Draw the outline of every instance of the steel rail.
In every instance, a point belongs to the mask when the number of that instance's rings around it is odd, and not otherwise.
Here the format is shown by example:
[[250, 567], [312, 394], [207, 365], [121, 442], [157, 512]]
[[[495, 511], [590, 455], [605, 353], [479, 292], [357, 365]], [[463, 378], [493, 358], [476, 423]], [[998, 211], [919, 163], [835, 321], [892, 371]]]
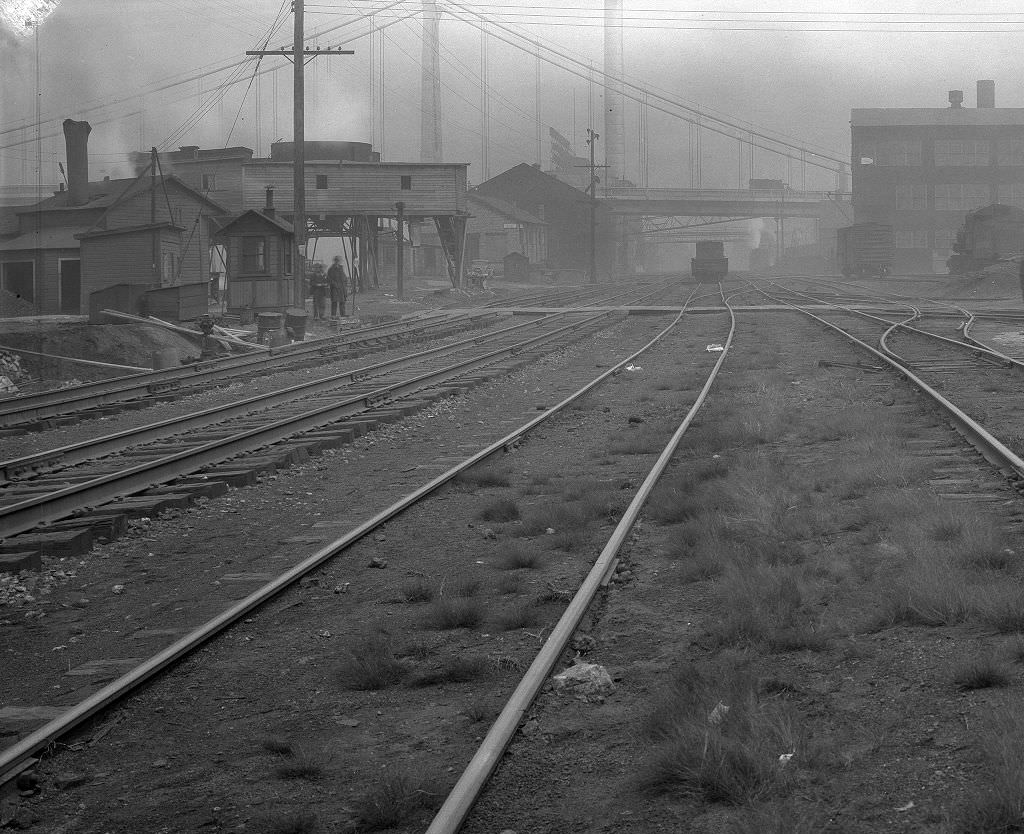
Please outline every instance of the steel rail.
[[[189, 384], [248, 372], [253, 370], [287, 364], [303, 357], [329, 354], [376, 339], [400, 335], [414, 335], [467, 319], [472, 323], [479, 319], [491, 318], [497, 314], [490, 312], [474, 316], [463, 314], [438, 316], [421, 327], [405, 323], [399, 330], [394, 323], [356, 331], [360, 338], [353, 339], [351, 334], [276, 348], [257, 356], [240, 356], [195, 363], [185, 366], [122, 376], [57, 390], [0, 400], [0, 427], [72, 413], [77, 410], [111, 404], [149, 394], [174, 390], [176, 382]], [[390, 332], [370, 332], [378, 328], [386, 329]]]
[[191, 429], [206, 426], [334, 389], [347, 382], [358, 382], [373, 374], [414, 363], [430, 356], [478, 345], [516, 331], [537, 327], [563, 314], [554, 313], [492, 331], [483, 336], [472, 336], [447, 345], [443, 345], [293, 386], [180, 417], [176, 417], [69, 445], [0, 462], [0, 483], [15, 481], [27, 474], [33, 474], [75, 464], [122, 450], [132, 445], [139, 445], [176, 436]]
[[[650, 471], [581, 585], [534, 660], [428, 828], [425, 834], [454, 834], [459, 830], [515, 734], [524, 714], [536, 698], [554, 666], [562, 654], [609, 571], [613, 569], [615, 559], [636, 519], [711, 389], [732, 345], [736, 323], [735, 314], [724, 295], [723, 300], [730, 315], [731, 325], [723, 350], [697, 398]], [[670, 327], [675, 325], [682, 316], [682, 311]]]
[[[884, 346], [884, 341], [891, 331], [902, 329], [935, 340], [961, 348], [977, 355], [984, 354], [1000, 364], [1010, 364], [1024, 370], [1024, 363], [984, 346], [951, 338], [910, 326], [907, 322], [918, 320], [924, 315], [919, 308], [907, 304], [913, 314], [902, 322], [894, 322], [889, 319], [844, 305], [832, 303], [828, 305], [845, 312], [882, 323], [891, 325], [880, 338], [884, 350], [890, 350]], [[779, 287], [783, 291], [819, 301], [811, 295], [787, 288]], [[761, 292], [776, 301], [783, 301], [762, 290]]]
[[685, 311], [685, 305], [672, 323], [641, 348], [544, 412], [392, 504], [374, 516], [312, 554], [279, 576], [142, 663], [6, 749], [0, 751], [0, 784], [21, 770], [32, 757], [97, 713], [125, 697], [137, 687], [201, 647], [222, 631], [274, 597], [302, 578], [382, 525], [435, 491], [462, 472], [503, 450], [511, 449], [521, 438], [611, 377], [662, 339], [681, 319]]
[[879, 349], [872, 346], [835, 324], [798, 305], [782, 300], [785, 305], [832, 329], [885, 363], [919, 389], [945, 412], [955, 427], [990, 463], [1000, 469], [1012, 471], [1018, 477], [1024, 477], [1024, 460], [953, 403], [929, 385], [909, 368]]
[[96, 506], [182, 476], [233, 457], [382, 405], [394, 396], [418, 391], [536, 346], [569, 331], [577, 330], [612, 314], [602, 312], [527, 339], [438, 369], [330, 404], [228, 436], [214, 439], [200, 445], [50, 492], [0, 507], [0, 539], [35, 528], [42, 523], [56, 521], [85, 506]]

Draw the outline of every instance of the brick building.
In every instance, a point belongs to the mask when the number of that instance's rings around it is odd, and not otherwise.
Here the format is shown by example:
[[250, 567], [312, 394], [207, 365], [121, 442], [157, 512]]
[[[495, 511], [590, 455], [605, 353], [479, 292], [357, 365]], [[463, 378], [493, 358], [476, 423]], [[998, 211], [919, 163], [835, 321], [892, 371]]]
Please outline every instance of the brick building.
[[962, 91], [949, 91], [950, 106], [942, 108], [890, 108], [852, 109], [851, 114], [854, 222], [878, 222], [892, 225], [896, 234], [896, 273], [943, 272], [955, 238], [967, 212], [996, 202], [1024, 208], [1024, 108], [996, 108], [994, 81], [977, 81], [977, 108], [962, 107]]

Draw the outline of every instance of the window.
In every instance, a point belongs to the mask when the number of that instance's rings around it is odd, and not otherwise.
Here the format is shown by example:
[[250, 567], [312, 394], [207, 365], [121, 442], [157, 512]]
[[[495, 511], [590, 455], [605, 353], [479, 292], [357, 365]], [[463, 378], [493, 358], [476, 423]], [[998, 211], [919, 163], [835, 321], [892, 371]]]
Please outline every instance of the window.
[[998, 203], [1024, 208], [1024, 182], [1015, 182], [1011, 183], [1001, 183], [998, 187]]
[[2, 288], [7, 291], [31, 303], [35, 303], [34, 261], [21, 261], [2, 264]]
[[921, 184], [898, 184], [896, 188], [896, 208], [899, 210], [906, 210], [927, 209], [927, 190], [925, 185]]
[[957, 230], [949, 229], [939, 229], [935, 231], [935, 249], [949, 252], [952, 248], [952, 246], [956, 239]]
[[213, 191], [217, 189], [216, 182], [216, 174], [202, 174], [202, 190], [205, 192]]
[[316, 175], [316, 189], [321, 190], [326, 190], [328, 187], [328, 179], [327, 175]]
[[976, 184], [936, 184], [935, 189], [935, 211], [967, 211], [982, 207], [990, 202], [989, 196], [990, 192], [989, 186]]
[[169, 286], [175, 284], [175, 256], [173, 252], [168, 251], [164, 251], [162, 257], [162, 267], [161, 282], [163, 286]]
[[400, 177], [401, 182], [400, 186], [401, 190], [411, 190], [412, 187], [411, 182], [411, 175], [404, 175]]
[[873, 164], [881, 166], [916, 166], [922, 164], [922, 145], [920, 141], [905, 141], [891, 140], [889, 141], [867, 141], [858, 143], [857, 150], [857, 158], [860, 164]]
[[997, 145], [997, 161], [1000, 166], [1024, 166], [1024, 139], [1020, 140], [998, 140]]
[[267, 273], [266, 260], [266, 239], [262, 237], [243, 237], [242, 242], [242, 273]]
[[895, 230], [895, 244], [897, 249], [913, 249], [928, 248], [928, 232], [925, 230]]
[[984, 166], [989, 164], [991, 149], [991, 143], [986, 140], [936, 140], [934, 152], [936, 166]]

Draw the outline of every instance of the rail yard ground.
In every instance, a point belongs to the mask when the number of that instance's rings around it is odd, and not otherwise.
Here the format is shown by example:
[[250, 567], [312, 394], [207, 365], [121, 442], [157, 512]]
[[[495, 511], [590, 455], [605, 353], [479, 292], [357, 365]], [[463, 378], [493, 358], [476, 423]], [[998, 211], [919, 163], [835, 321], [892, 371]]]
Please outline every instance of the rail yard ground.
[[[1017, 708], [1024, 679], [1024, 515], [1015, 485], [967, 445], [914, 386], [796, 312], [739, 311], [736, 338], [720, 375], [560, 665], [598, 663], [611, 677], [590, 691], [547, 685], [463, 829], [472, 834], [581, 832], [990, 832], [1015, 830], [1024, 812], [1024, 723]], [[354, 545], [161, 677], [52, 746], [19, 791], [9, 785], [0, 824], [47, 832], [310, 831], [424, 831], [699, 390], [729, 329], [725, 309], [690, 315], [657, 346], [505, 452], [494, 456]], [[122, 538], [3, 584], [0, 742], [9, 743], [33, 725], [11, 708], [67, 706], [444, 469], [545, 410], [652, 338], [672, 317], [630, 316], [572, 346], [251, 485], [133, 525]], [[865, 283], [866, 289], [1020, 309], [1020, 289], [1012, 275], [945, 286], [936, 281]], [[743, 282], [733, 282], [734, 304], [763, 302]]]

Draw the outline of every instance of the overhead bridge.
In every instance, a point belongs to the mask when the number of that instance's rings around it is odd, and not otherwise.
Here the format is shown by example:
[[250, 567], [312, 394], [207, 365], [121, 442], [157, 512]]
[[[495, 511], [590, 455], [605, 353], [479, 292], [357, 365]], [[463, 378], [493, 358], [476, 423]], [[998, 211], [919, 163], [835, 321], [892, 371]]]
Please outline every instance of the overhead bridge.
[[749, 190], [741, 189], [724, 189], [718, 190], [670, 188], [612, 187], [598, 197], [600, 204], [613, 214], [629, 216], [654, 216], [725, 217], [732, 218], [793, 217], [820, 218], [851, 207], [851, 195], [847, 193], [823, 191], [795, 191], [788, 189]]

